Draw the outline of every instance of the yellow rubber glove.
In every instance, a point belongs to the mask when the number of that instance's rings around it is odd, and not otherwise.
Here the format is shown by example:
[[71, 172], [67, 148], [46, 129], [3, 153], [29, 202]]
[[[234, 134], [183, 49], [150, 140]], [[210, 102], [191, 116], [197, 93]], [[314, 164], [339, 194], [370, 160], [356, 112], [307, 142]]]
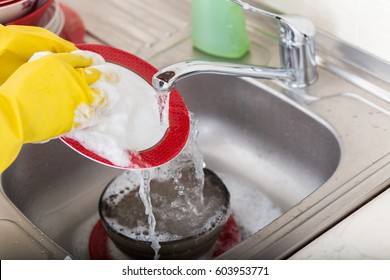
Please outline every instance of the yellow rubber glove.
[[4, 26], [0, 24], [0, 85], [18, 68], [29, 60], [29, 59], [35, 52], [48, 51], [55, 53], [66, 53], [77, 49], [74, 44], [63, 39], [51, 32], [43, 28], [30, 26]]
[[92, 60], [72, 53], [62, 53], [60, 54], [51, 54], [34, 61], [23, 64], [0, 87], [0, 173], [11, 164], [16, 157], [24, 143], [33, 142], [41, 142], [68, 132], [75, 126], [74, 122], [75, 108], [81, 104], [89, 107], [92, 116], [94, 108], [97, 104], [99, 94], [88, 86], [100, 78], [101, 73], [95, 69], [87, 67], [91, 65]]

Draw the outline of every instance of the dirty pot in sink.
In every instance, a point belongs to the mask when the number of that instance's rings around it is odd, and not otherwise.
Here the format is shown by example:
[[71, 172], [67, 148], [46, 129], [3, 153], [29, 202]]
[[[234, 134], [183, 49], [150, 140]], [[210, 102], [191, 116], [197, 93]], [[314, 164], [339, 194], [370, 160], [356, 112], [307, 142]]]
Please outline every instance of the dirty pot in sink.
[[[99, 213], [104, 226], [110, 238], [120, 250], [131, 257], [146, 259], [152, 259], [157, 253], [160, 259], [188, 259], [199, 258], [212, 250], [215, 243], [229, 216], [230, 195], [223, 182], [212, 171], [205, 169], [205, 179], [202, 196], [198, 198], [190, 184], [192, 171], [188, 169], [183, 172], [179, 185], [171, 178], [167, 180], [153, 179], [150, 183], [150, 197], [155, 219], [155, 235], [152, 234], [144, 205], [141, 198], [142, 194], [139, 190], [139, 182], [135, 173], [127, 172], [120, 175], [111, 182], [103, 192], [99, 205]], [[155, 243], [153, 239], [158, 242], [159, 250], [154, 247]]]

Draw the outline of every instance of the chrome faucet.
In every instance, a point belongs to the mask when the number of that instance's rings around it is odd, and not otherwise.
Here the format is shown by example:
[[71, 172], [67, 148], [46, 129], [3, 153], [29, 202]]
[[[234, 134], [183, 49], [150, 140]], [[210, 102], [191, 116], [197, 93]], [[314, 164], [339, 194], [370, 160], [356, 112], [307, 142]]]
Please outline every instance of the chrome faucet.
[[268, 12], [250, 5], [239, 0], [230, 0], [245, 9], [276, 20], [279, 26], [279, 42], [281, 67], [277, 68], [221, 62], [213, 62], [197, 60], [190, 60], [177, 63], [166, 67], [157, 72], [153, 77], [152, 84], [157, 91], [171, 91], [177, 81], [188, 76], [197, 74], [206, 73], [223, 74], [227, 75], [282, 80], [288, 85], [295, 88], [305, 87], [312, 84], [316, 81], [317, 77], [315, 58], [315, 44], [314, 40], [316, 29], [313, 23], [305, 17], [297, 15], [281, 15]]

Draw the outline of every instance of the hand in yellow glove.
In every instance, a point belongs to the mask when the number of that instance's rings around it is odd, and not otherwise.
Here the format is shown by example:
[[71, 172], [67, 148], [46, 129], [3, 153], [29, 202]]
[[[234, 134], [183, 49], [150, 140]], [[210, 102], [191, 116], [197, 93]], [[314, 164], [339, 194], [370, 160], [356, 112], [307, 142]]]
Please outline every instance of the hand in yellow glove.
[[18, 68], [29, 60], [29, 59], [35, 52], [48, 51], [55, 53], [67, 53], [77, 49], [74, 44], [63, 39], [51, 32], [43, 28], [30, 26], [4, 26], [0, 24], [0, 85]]
[[91, 65], [92, 60], [77, 54], [69, 53], [60, 53], [45, 56], [37, 60], [23, 64], [0, 86], [0, 174], [15, 159], [20, 150], [23, 143], [44, 141], [68, 132], [73, 128], [75, 109], [81, 104], [90, 107], [92, 114], [95, 106], [100, 106], [98, 99], [99, 94], [88, 86], [100, 78], [101, 73], [95, 69], [87, 67]]

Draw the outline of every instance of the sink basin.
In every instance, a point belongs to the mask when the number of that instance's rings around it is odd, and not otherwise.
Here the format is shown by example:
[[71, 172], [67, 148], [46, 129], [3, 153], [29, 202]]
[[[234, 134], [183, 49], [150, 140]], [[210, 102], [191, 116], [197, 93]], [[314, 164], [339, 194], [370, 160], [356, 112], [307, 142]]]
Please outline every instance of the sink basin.
[[[263, 88], [253, 80], [208, 74], [204, 74], [190, 77], [178, 83], [177, 87], [181, 93], [190, 111], [194, 113], [199, 122], [199, 144], [205, 158], [206, 165], [217, 172], [228, 174], [258, 187], [279, 207], [285, 212], [321, 185], [326, 182], [336, 169], [340, 158], [340, 148], [337, 139], [327, 124], [320, 119], [308, 114], [303, 108], [296, 105], [276, 92]], [[248, 214], [252, 211], [257, 211], [248, 205]]]
[[[324, 122], [311, 116], [301, 108], [275, 92], [271, 92], [261, 88], [258, 84], [244, 79], [212, 75], [198, 75], [182, 81], [178, 86], [189, 108], [199, 121], [199, 145], [204, 154], [206, 166], [218, 173], [228, 186], [234, 200], [240, 192], [261, 193], [265, 200], [265, 205], [252, 204], [242, 201], [235, 204], [243, 203], [237, 211], [238, 218], [245, 219], [239, 215], [258, 217], [258, 212], [273, 211], [257, 223], [259, 228], [247, 227], [243, 222], [241, 226], [243, 237], [247, 238], [296, 204], [328, 180], [336, 169], [340, 159], [340, 148], [337, 139]], [[105, 186], [122, 171], [100, 165], [81, 156], [71, 150], [60, 141], [56, 140], [40, 145], [26, 145], [13, 165], [2, 174], [2, 183], [5, 194], [23, 214], [48, 236], [76, 258], [84, 258], [87, 247], [78, 247], [79, 230], [96, 216], [99, 198]]]

